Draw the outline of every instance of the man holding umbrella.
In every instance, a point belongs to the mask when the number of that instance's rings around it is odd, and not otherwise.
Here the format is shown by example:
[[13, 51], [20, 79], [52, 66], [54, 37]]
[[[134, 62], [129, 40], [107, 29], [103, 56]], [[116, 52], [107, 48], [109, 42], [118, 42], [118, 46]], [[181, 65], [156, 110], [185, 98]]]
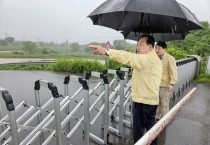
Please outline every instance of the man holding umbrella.
[[[142, 35], [139, 40], [137, 46], [137, 54], [132, 53], [124, 51], [111, 49], [107, 49], [101, 46], [97, 45], [90, 45], [95, 55], [101, 54], [102, 55], [107, 55], [113, 60], [130, 66], [133, 68], [132, 81], [132, 88], [131, 86], [132, 94], [133, 106], [132, 110], [133, 116], [133, 133], [134, 145], [144, 134], [146, 128], [147, 132], [155, 123], [155, 118], [157, 106], [159, 102], [159, 88], [161, 80], [162, 74], [162, 62], [156, 54], [154, 48], [154, 44], [155, 40], [154, 40], [153, 36], [147, 35]], [[157, 144], [154, 140], [152, 144]]]
[[[103, 48], [104, 47], [94, 45], [90, 46], [93, 50], [95, 54], [103, 54], [109, 55], [110, 58], [121, 63], [129, 65], [133, 68], [132, 83], [132, 99], [134, 103], [133, 106], [133, 134], [134, 142], [135, 144], [144, 133], [145, 127], [148, 131], [153, 126], [156, 112], [156, 108], [159, 102], [159, 89], [162, 73], [162, 64], [160, 60], [153, 49], [154, 45], [154, 38], [149, 35], [140, 35], [140, 33], [154, 34], [158, 37], [166, 41], [165, 37], [170, 40], [174, 40], [174, 38], [184, 39], [185, 36], [192, 30], [201, 29], [202, 27], [199, 21], [191, 11], [181, 4], [180, 4], [175, 0], [130, 0], [107, 0], [95, 9], [88, 17], [92, 20], [93, 24], [107, 27], [119, 31], [124, 32], [127, 38], [130, 33], [138, 38], [141, 36], [138, 42], [137, 50], [137, 54], [133, 54], [128, 52], [116, 50], [111, 50]], [[139, 36], [137, 36], [138, 32]]]

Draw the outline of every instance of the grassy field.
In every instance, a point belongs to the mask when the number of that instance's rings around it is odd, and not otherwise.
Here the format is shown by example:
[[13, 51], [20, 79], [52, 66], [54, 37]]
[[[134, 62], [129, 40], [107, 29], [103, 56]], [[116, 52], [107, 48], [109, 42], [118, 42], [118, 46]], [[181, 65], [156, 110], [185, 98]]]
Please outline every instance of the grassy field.
[[210, 83], [210, 75], [206, 74], [200, 74], [196, 80], [195, 82], [200, 83]]

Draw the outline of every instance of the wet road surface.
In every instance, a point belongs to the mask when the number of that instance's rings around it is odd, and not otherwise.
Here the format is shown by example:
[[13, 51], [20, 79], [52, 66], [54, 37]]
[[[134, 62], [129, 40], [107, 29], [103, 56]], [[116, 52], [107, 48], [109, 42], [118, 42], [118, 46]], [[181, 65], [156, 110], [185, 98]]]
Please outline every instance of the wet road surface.
[[165, 141], [160, 144], [167, 145], [210, 145], [210, 84], [196, 84], [197, 90], [195, 96], [193, 96], [191, 100], [184, 106], [171, 122], [166, 129], [165, 133]]

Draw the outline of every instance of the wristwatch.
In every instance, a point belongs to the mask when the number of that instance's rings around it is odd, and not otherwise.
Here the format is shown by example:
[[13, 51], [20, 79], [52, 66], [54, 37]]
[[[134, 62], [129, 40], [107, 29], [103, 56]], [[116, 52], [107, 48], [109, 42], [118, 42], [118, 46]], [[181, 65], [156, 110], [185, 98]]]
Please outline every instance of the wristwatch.
[[109, 56], [110, 52], [108, 48], [107, 47], [105, 55]]

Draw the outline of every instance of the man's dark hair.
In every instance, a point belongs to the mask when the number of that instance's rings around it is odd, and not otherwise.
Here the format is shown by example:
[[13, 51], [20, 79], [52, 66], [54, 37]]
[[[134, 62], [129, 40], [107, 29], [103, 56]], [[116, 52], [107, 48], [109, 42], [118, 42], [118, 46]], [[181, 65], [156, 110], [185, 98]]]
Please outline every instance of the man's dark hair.
[[139, 38], [139, 40], [144, 37], [147, 37], [147, 41], [146, 42], [148, 46], [150, 44], [154, 47], [155, 40], [154, 37], [148, 34], [144, 34], [140, 36], [142, 37]]
[[159, 43], [158, 41], [156, 45], [160, 46], [164, 49], [168, 48], [167, 47], [167, 44], [165, 42], [159, 41]]

